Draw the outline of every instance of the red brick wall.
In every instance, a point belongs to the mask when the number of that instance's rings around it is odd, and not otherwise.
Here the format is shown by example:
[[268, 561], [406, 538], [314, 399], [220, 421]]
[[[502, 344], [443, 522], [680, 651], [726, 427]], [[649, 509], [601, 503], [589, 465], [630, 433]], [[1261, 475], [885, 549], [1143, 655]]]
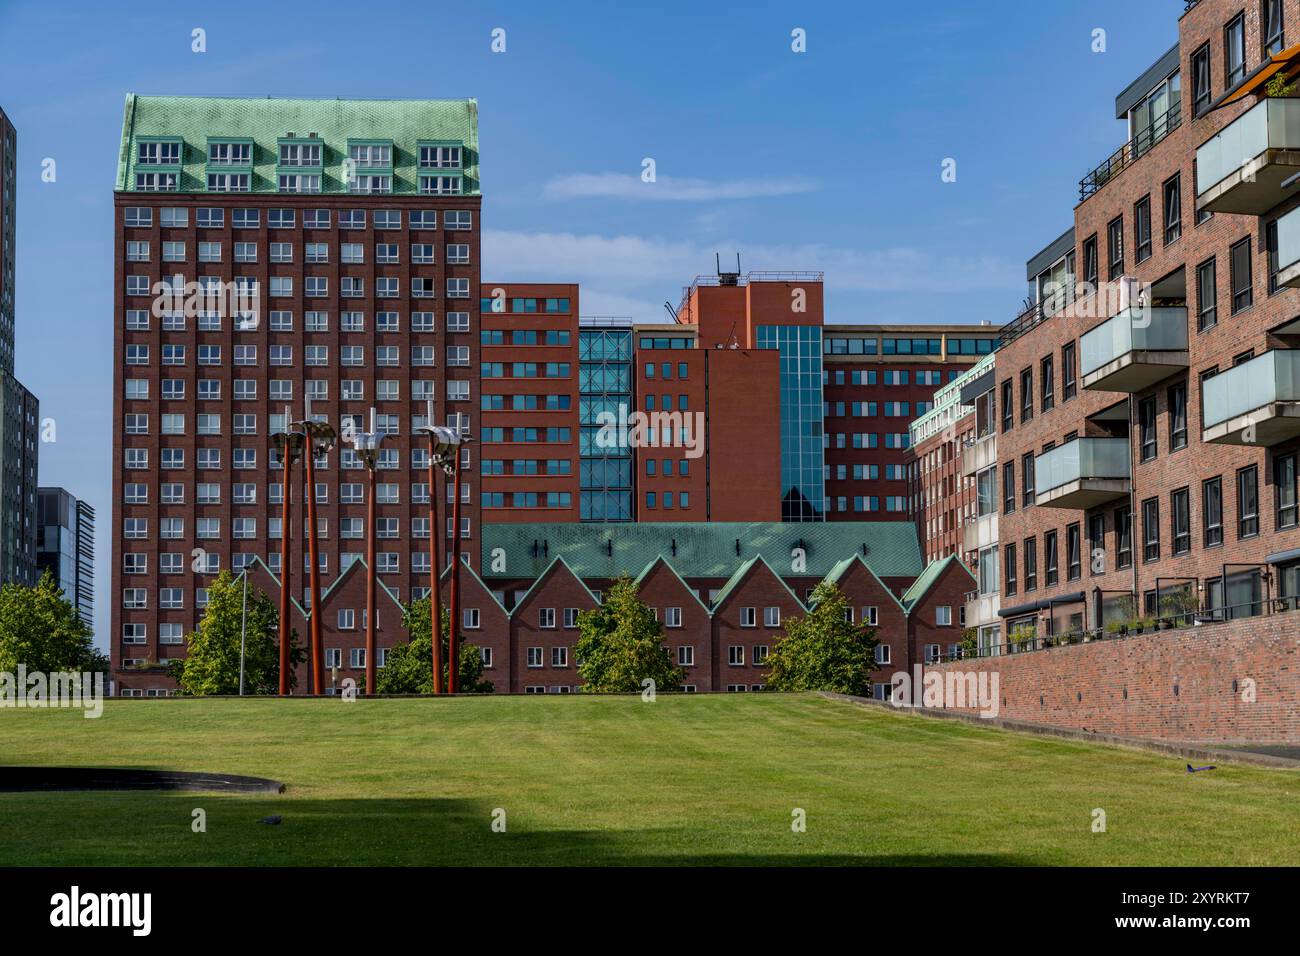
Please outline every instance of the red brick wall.
[[[1292, 613], [1063, 647], [1043, 651], [939, 665], [932, 670], [999, 673], [1001, 699], [999, 717], [1112, 734], [1185, 742], [1300, 744], [1300, 614]], [[1255, 702], [1244, 699], [1248, 679], [1255, 681]]]
[[[790, 617], [803, 615], [807, 611], [790, 594], [773, 571], [760, 560], [751, 568], [746, 576], [727, 596], [713, 616], [713, 689], [725, 691], [729, 685], [742, 684], [748, 688], [766, 683], [767, 667], [754, 665], [755, 647], [764, 646], [770, 651], [784, 635], [784, 622]], [[770, 628], [764, 626], [764, 609], [771, 606], [779, 607], [782, 626]], [[744, 648], [744, 664], [736, 665], [729, 664], [729, 646], [738, 645]], [[741, 627], [741, 616], [743, 607], [755, 607], [755, 627]]]
[[694, 665], [683, 667], [683, 684], [694, 685], [698, 691], [712, 691], [713, 653], [710, 618], [707, 610], [665, 563], [659, 562], [640, 583], [639, 598], [648, 606], [657, 610], [660, 623], [666, 622], [666, 607], [677, 607], [681, 609], [681, 628], [664, 627], [662, 634], [663, 643], [669, 650], [674, 664], [678, 664], [678, 648], [687, 644], [694, 649]]
[[[529, 687], [574, 687], [581, 683], [573, 653], [579, 634], [577, 627], [564, 628], [564, 608], [578, 608], [583, 611], [594, 609], [595, 605], [589, 592], [564, 564], [557, 563], [552, 566], [536, 588], [514, 609], [511, 621], [513, 692], [523, 692]], [[553, 666], [553, 649], [560, 646], [568, 648], [567, 664], [562, 667]], [[527, 657], [529, 647], [542, 647], [541, 667], [529, 667]], [[554, 628], [541, 628], [540, 613], [543, 608], [554, 608]]]

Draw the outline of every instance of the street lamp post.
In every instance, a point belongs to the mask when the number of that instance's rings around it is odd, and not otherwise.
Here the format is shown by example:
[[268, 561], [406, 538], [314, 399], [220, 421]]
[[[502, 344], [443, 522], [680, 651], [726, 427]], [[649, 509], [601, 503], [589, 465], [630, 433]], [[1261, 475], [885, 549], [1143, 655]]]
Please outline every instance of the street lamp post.
[[380, 446], [384, 436], [377, 431], [375, 408], [370, 408], [370, 431], [353, 434], [353, 443], [368, 472], [367, 509], [367, 547], [366, 644], [366, 695], [375, 694], [377, 648], [376, 643], [375, 599], [376, 589], [375, 545], [376, 528], [375, 471], [378, 463]]
[[453, 429], [434, 425], [433, 399], [427, 399], [427, 424], [421, 429], [429, 438], [428, 478], [429, 486], [430, 563], [430, 581], [433, 694], [443, 694], [441, 632], [440, 561], [440, 538], [443, 533], [438, 520], [438, 489], [436, 475], [440, 469], [451, 479], [453, 467], [459, 456], [459, 437]]
[[291, 563], [290, 559], [292, 467], [302, 449], [304, 438], [301, 434], [288, 431], [290, 414], [290, 408], [285, 406], [285, 431], [271, 435], [272, 446], [280, 456], [283, 468], [282, 499], [281, 583], [279, 624], [280, 657], [279, 668], [279, 696], [287, 696], [289, 692], [290, 651], [289, 647], [290, 631]]
[[461, 559], [460, 549], [461, 527], [461, 474], [463, 461], [459, 447], [473, 440], [457, 433], [459, 444], [456, 449], [453, 464], [452, 568], [449, 599], [448, 693], [455, 694], [459, 691], [458, 668], [460, 619], [459, 590]]
[[338, 434], [328, 423], [312, 420], [311, 399], [308, 395], [304, 420], [292, 424], [302, 432], [304, 452], [309, 553], [310, 568], [309, 572], [311, 612], [310, 622], [311, 692], [315, 695], [323, 695], [323, 646], [319, 613], [320, 589], [317, 538], [316, 497], [314, 487], [314, 457], [317, 451], [326, 455], [333, 449]]

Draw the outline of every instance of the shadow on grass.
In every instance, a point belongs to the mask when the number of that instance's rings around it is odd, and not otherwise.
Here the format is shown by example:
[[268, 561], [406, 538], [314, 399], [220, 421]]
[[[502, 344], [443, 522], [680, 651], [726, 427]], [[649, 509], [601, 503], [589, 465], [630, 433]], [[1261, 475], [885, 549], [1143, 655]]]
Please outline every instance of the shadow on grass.
[[[782, 810], [721, 825], [715, 818], [693, 826], [638, 827], [635, 820], [619, 821], [604, 813], [591, 829], [545, 829], [547, 807], [535, 805], [505, 809], [506, 832], [493, 832], [494, 806], [488, 801], [439, 798], [314, 800], [306, 798], [249, 799], [216, 794], [110, 793], [8, 794], [0, 798], [0, 866], [475, 866], [1012, 866], [1036, 864], [1032, 857], [992, 853], [854, 851], [850, 846], [821, 847], [812, 834], [792, 834]], [[206, 832], [193, 832], [194, 810], [203, 809]], [[863, 845], [882, 840], [867, 830], [859, 835]], [[278, 826], [259, 822], [274, 813], [283, 819]]]

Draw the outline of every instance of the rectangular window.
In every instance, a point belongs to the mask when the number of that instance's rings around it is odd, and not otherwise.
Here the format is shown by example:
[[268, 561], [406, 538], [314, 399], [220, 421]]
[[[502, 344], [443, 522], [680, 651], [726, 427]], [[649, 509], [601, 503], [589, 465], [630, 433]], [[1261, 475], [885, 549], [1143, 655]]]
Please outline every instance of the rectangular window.
[[1063, 401], [1069, 401], [1077, 395], [1076, 370], [1076, 343], [1070, 342], [1062, 347], [1062, 395]]
[[1024, 586], [1026, 593], [1037, 589], [1037, 543], [1035, 537], [1025, 539], [1023, 548], [1024, 572]]
[[1283, 6], [1282, 0], [1262, 0], [1261, 29], [1262, 27], [1264, 56], [1271, 56], [1279, 53], [1284, 49]]
[[1122, 216], [1111, 221], [1108, 225], [1108, 247], [1109, 257], [1108, 280], [1115, 281], [1124, 273], [1123, 222]]
[[1206, 42], [1194, 52], [1191, 59], [1193, 114], [1198, 117], [1208, 109], [1212, 101], [1211, 56], [1210, 44]]
[[1079, 523], [1068, 525], [1066, 530], [1067, 536], [1067, 580], [1073, 581], [1081, 578], [1081, 529]]
[[1156, 402], [1154, 396], [1140, 400], [1138, 407], [1138, 418], [1140, 438], [1140, 461], [1145, 462], [1154, 460], [1157, 455]]
[[1168, 245], [1178, 240], [1181, 236], [1181, 174], [1177, 174], [1165, 183], [1163, 187], [1164, 205], [1164, 244]]
[[1046, 412], [1054, 407], [1054, 363], [1052, 355], [1041, 359], [1041, 411]]
[[1130, 509], [1127, 505], [1116, 509], [1115, 514], [1116, 542], [1116, 565], [1117, 569], [1132, 567], [1132, 515]]
[[1182, 488], [1171, 493], [1171, 533], [1173, 554], [1178, 555], [1190, 552], [1191, 546], [1190, 507], [1190, 493], [1188, 488]]
[[1140, 263], [1151, 257], [1152, 251], [1151, 208], [1150, 196], [1145, 196], [1134, 205], [1134, 215], [1135, 259], [1136, 263]]
[[1224, 27], [1225, 85], [1225, 89], [1230, 89], [1244, 79], [1246, 67], [1245, 30], [1244, 11], [1235, 17]]
[[1250, 466], [1237, 471], [1237, 495], [1238, 539], [1256, 536], [1259, 532], [1257, 466]]
[[1098, 236], [1094, 234], [1083, 243], [1083, 281], [1094, 290], [1098, 284], [1099, 272], [1098, 247]]
[[1299, 515], [1297, 508], [1297, 454], [1293, 453], [1277, 457], [1274, 462], [1275, 510], [1275, 522], [1277, 530], [1297, 527]]
[[1232, 246], [1230, 251], [1232, 302], [1232, 311], [1234, 315], [1249, 308], [1253, 303], [1253, 282], [1251, 268], [1251, 240], [1248, 236]]
[[1216, 260], [1212, 258], [1197, 266], [1197, 294], [1198, 316], [1197, 326], [1200, 333], [1206, 331], [1217, 325], [1217, 297]]
[[1058, 533], [1055, 529], [1044, 533], [1044, 558], [1045, 586], [1050, 587], [1059, 583], [1058, 558]]
[[1202, 482], [1203, 534], [1204, 547], [1209, 548], [1223, 544], [1222, 478], [1217, 477]]
[[1013, 383], [1011, 379], [1007, 379], [1001, 385], [1001, 400], [1002, 414], [1001, 429], [1003, 433], [1009, 432], [1014, 426], [1014, 412]]
[[1144, 562], [1152, 562], [1159, 559], [1160, 553], [1159, 502], [1155, 497], [1144, 501], [1142, 507], [1144, 558]]
[[1015, 511], [1016, 503], [1016, 491], [1014, 477], [1014, 461], [1010, 461], [1003, 464], [1002, 469], [1003, 513], [1009, 514]]
[[1004, 591], [1007, 596], [1014, 596], [1017, 592], [1017, 571], [1016, 548], [1015, 544], [1007, 544], [1004, 548]]
[[1170, 434], [1169, 445], [1171, 451], [1182, 449], [1187, 446], [1187, 383], [1183, 382], [1172, 386], [1168, 389], [1167, 396]]
[[1022, 456], [1021, 460], [1022, 482], [1022, 507], [1029, 507], [1035, 504], [1035, 455], [1031, 452]]
[[1276, 219], [1265, 226], [1265, 234], [1268, 278], [1268, 294], [1273, 295], [1279, 291], [1278, 274], [1280, 268], [1278, 246], [1278, 225]]
[[1020, 375], [1020, 389], [1021, 399], [1020, 420], [1022, 424], [1032, 420], [1034, 411], [1033, 404], [1033, 370], [1029, 368], [1022, 371]]

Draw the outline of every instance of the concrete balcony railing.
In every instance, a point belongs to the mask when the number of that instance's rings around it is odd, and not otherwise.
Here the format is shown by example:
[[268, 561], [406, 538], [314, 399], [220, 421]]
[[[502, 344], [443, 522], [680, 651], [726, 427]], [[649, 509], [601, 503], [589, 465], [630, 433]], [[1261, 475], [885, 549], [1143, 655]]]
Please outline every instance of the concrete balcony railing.
[[1270, 350], [1202, 382], [1203, 441], [1221, 444], [1271, 446], [1300, 435], [1300, 350]]
[[1187, 312], [1183, 307], [1146, 307], [1125, 310], [1082, 336], [1080, 353], [1082, 385], [1085, 389], [1129, 393], [1141, 391], [1189, 366]]
[[998, 542], [998, 514], [995, 510], [993, 513], [967, 519], [963, 529], [963, 547], [966, 552], [977, 552]]
[[1279, 218], [1277, 222], [1278, 270], [1277, 280], [1279, 285], [1300, 289], [1300, 208], [1296, 208]]
[[997, 449], [996, 432], [992, 430], [989, 434], [962, 449], [961, 471], [962, 477], [971, 477], [997, 463]]
[[1130, 451], [1128, 438], [1080, 438], [1041, 454], [1035, 460], [1035, 488], [1037, 505], [1078, 510], [1088, 509], [1129, 495], [1131, 487]]
[[1282, 183], [1300, 171], [1300, 98], [1268, 98], [1243, 114], [1200, 147], [1196, 155], [1197, 209], [1203, 211], [1260, 215], [1282, 202], [1286, 195], [1281, 188]]

